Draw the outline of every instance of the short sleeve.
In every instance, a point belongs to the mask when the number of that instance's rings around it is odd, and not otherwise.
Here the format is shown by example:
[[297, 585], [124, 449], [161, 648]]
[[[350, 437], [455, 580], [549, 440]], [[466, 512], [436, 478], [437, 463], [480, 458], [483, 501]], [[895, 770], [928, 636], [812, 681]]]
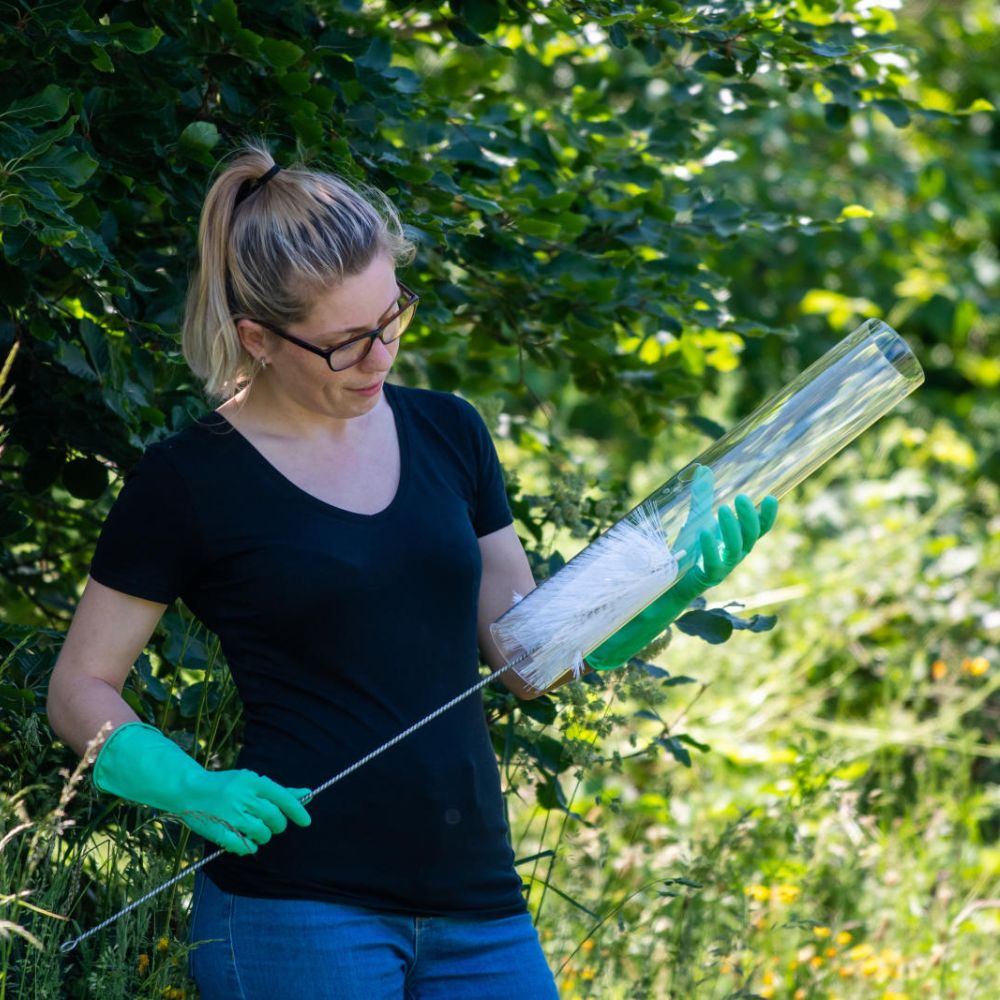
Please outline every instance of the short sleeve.
[[479, 413], [470, 405], [471, 416], [477, 465], [476, 494], [476, 504], [473, 525], [477, 537], [483, 537], [513, 522], [513, 517], [507, 498], [503, 470], [494, 444], [485, 423]]
[[90, 567], [90, 576], [98, 582], [116, 590], [148, 600], [169, 604], [182, 594], [193, 576], [197, 554], [200, 550], [194, 510], [186, 487], [162, 445], [151, 445], [129, 473], [103, 525]]

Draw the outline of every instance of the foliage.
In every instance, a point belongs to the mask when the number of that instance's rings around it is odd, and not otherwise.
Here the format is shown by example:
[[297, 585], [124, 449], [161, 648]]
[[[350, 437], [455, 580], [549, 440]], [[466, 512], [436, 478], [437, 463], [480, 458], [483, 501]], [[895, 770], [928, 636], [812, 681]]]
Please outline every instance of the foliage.
[[[62, 960], [51, 949], [68, 936], [65, 915], [86, 929], [174, 872], [190, 855], [181, 825], [94, 794], [44, 720], [45, 688], [116, 482], [146, 444], [174, 432], [207, 407], [179, 354], [177, 330], [199, 206], [215, 163], [247, 134], [264, 134], [283, 164], [299, 159], [367, 179], [392, 195], [421, 249], [410, 277], [424, 299], [399, 367], [403, 380], [468, 394], [492, 420], [509, 473], [512, 504], [539, 579], [642, 494], [869, 314], [886, 317], [916, 346], [929, 380], [898, 420], [870, 434], [804, 489], [799, 508], [784, 503], [790, 563], [757, 559], [746, 605], [697, 608], [679, 623], [679, 636], [621, 674], [523, 704], [497, 688], [485, 699], [530, 902], [567, 995], [687, 996], [790, 995], [807, 980], [766, 981], [754, 955], [778, 955], [826, 925], [889, 946], [878, 920], [902, 921], [893, 946], [905, 953], [906, 898], [883, 883], [910, 843], [920, 843], [907, 884], [946, 866], [954, 902], [935, 896], [920, 949], [944, 948], [960, 971], [940, 971], [942, 995], [976, 995], [962, 964], [996, 970], [963, 915], [996, 878], [986, 854], [997, 837], [994, 688], [960, 663], [996, 665], [1000, 454], [1000, 322], [996, 306], [1000, 205], [995, 12], [991, 3], [876, 5], [860, 0], [717, 3], [453, 0], [448, 5], [184, 0], [169, 4], [59, 0], [8, 4], [0, 21], [0, 349], [11, 358], [0, 470], [0, 585], [6, 621], [0, 634], [0, 906], [0, 996], [172, 996], [183, 988], [184, 894], [149, 904]], [[179, 608], [169, 614], [126, 685], [127, 702], [207, 762], [226, 767], [239, 738], [233, 688], [214, 645]], [[752, 886], [767, 886], [770, 924], [757, 928]], [[861, 848], [836, 826], [843, 815], [871, 837]], [[780, 886], [798, 889], [788, 928]], [[934, 847], [945, 815], [955, 851]], [[742, 633], [722, 651], [703, 642]], [[708, 649], [718, 685], [704, 685]]]
[[[177, 351], [178, 322], [200, 201], [216, 159], [249, 133], [267, 135], [282, 163], [298, 157], [376, 182], [396, 199], [422, 249], [412, 279], [425, 293], [418, 329], [400, 364], [404, 378], [481, 397], [502, 393], [508, 413], [523, 418], [570, 388], [569, 429], [600, 436], [621, 423], [635, 427], [627, 457], [676, 414], [698, 414], [697, 394], [712, 371], [734, 369], [745, 338], [767, 331], [766, 320], [731, 310], [720, 253], [754, 232], [776, 239], [840, 231], [841, 204], [827, 204], [806, 224], [801, 198], [739, 197], [710, 165], [731, 156], [730, 130], [740, 120], [791, 107], [815, 129], [828, 122], [936, 115], [902, 92], [911, 76], [883, 58], [901, 48], [881, 14], [862, 5], [834, 18], [823, 4], [638, 5], [457, 3], [449, 10], [299, 3], [104, 3], [59, 0], [4, 21], [0, 67], [8, 72], [7, 106], [1, 111], [3, 341], [20, 340], [7, 469], [14, 488], [5, 527], [18, 557], [4, 561], [7, 604], [19, 620], [65, 621], [68, 606], [58, 581], [81, 577], [110, 487], [108, 473], [132, 463], [142, 445], [177, 430], [205, 407]], [[822, 83], [833, 97], [825, 106], [797, 95]]]

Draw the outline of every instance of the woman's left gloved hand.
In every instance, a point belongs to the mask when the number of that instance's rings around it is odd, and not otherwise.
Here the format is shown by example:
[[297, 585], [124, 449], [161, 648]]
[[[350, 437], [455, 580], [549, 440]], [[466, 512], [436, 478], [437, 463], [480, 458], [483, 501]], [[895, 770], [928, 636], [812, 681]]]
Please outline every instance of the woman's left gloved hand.
[[778, 500], [771, 496], [765, 497], [758, 512], [747, 495], [739, 494], [734, 501], [735, 510], [721, 505], [716, 519], [711, 517], [711, 502], [714, 486], [711, 470], [703, 466], [696, 471], [691, 488], [692, 498], [688, 521], [677, 537], [676, 549], [689, 549], [681, 558], [681, 566], [694, 560], [694, 564], [676, 584], [585, 657], [585, 664], [598, 671], [614, 669], [624, 664], [661, 634], [699, 595], [722, 582], [749, 553], [759, 539], [771, 529], [777, 516]]

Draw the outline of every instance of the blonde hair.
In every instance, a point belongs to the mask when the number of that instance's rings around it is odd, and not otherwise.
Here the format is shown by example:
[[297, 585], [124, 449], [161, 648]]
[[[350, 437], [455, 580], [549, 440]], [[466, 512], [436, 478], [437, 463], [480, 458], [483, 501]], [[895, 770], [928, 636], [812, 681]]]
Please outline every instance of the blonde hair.
[[364, 270], [378, 254], [388, 254], [398, 266], [410, 262], [416, 249], [403, 233], [398, 213], [386, 195], [371, 186], [351, 184], [341, 177], [296, 166], [278, 172], [262, 186], [254, 186], [276, 163], [262, 143], [245, 145], [212, 184], [202, 209], [198, 237], [198, 266], [188, 288], [182, 334], [182, 351], [193, 373], [203, 381], [206, 396], [214, 402], [228, 399], [250, 382], [258, 369], [254, 357], [243, 347], [237, 332], [237, 320], [248, 318], [282, 327], [304, 320], [319, 293]]

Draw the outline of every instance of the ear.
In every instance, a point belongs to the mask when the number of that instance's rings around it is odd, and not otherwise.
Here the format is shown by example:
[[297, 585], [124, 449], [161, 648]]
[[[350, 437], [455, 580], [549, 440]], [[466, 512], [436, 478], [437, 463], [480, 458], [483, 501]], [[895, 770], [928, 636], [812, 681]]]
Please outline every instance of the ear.
[[257, 323], [249, 319], [244, 319], [237, 320], [237, 331], [244, 349], [254, 357], [259, 357], [266, 354], [272, 348], [271, 337], [268, 331]]

